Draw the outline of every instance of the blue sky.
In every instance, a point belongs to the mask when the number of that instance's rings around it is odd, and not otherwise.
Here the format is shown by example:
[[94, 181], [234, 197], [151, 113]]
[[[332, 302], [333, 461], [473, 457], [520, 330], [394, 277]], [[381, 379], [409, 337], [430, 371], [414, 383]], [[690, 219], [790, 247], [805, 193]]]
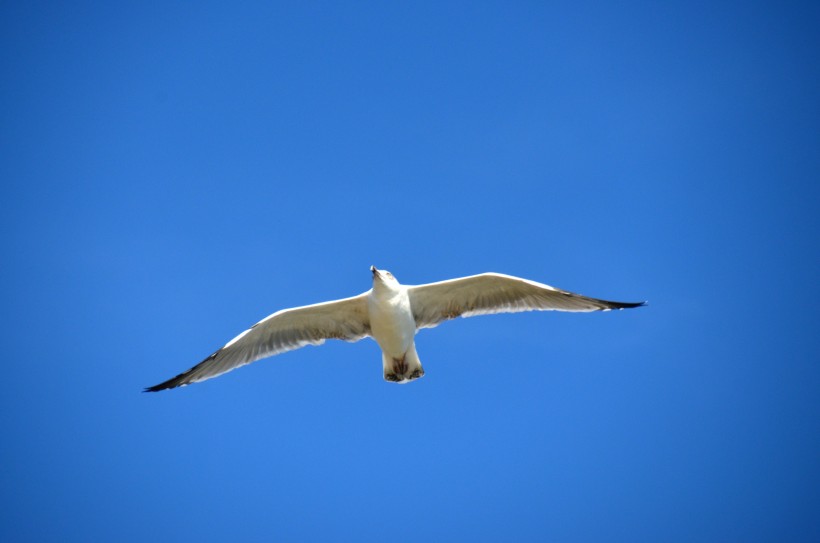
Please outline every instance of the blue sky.
[[[807, 2], [601, 3], [231, 3], [5, 2], [0, 9], [0, 91], [3, 392], [0, 396], [2, 541], [815, 541], [820, 539], [820, 369], [818, 357], [818, 179], [820, 172], [820, 10]], [[380, 352], [372, 340], [304, 348], [184, 389], [144, 395], [141, 390], [185, 370], [254, 322], [278, 309], [358, 294], [370, 288], [369, 265], [390, 269], [404, 284], [422, 283], [487, 271], [515, 274], [596, 297], [651, 303], [638, 310], [596, 314], [531, 313], [456, 320], [416, 336], [425, 378], [404, 387], [382, 382]]]

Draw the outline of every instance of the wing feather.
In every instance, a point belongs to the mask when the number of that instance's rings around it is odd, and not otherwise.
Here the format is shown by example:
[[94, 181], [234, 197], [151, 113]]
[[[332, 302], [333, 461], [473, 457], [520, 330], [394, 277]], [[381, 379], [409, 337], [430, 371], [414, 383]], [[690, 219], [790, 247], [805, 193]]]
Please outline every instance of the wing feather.
[[422, 285], [407, 287], [417, 328], [435, 327], [442, 322], [459, 316], [466, 317], [485, 314], [518, 312], [536, 310], [553, 310], [579, 312], [603, 311], [641, 306], [644, 302], [632, 303], [608, 301], [584, 296], [525, 279], [497, 273], [486, 273], [477, 275]]
[[196, 366], [162, 383], [145, 389], [151, 392], [182, 386], [212, 378], [257, 360], [310, 345], [320, 345], [327, 339], [338, 339], [355, 342], [371, 334], [366, 301], [367, 292], [356, 297], [278, 311], [237, 336]]

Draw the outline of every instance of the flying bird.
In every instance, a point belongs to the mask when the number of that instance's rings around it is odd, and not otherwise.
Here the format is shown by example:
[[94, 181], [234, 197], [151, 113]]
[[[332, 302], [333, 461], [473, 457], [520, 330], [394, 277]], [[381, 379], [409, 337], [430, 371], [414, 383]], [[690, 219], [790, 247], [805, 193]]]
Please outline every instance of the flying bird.
[[424, 371], [416, 350], [414, 338], [419, 329], [434, 327], [449, 319], [487, 314], [551, 310], [578, 312], [604, 311], [642, 306], [645, 302], [632, 303], [608, 301], [584, 296], [525, 279], [497, 273], [486, 273], [421, 285], [401, 285], [389, 271], [371, 266], [373, 289], [354, 297], [282, 310], [272, 314], [237, 336], [196, 366], [170, 379], [144, 390], [152, 392], [183, 386], [213, 378], [254, 361], [310, 345], [319, 345], [329, 338], [355, 342], [370, 335], [381, 347], [384, 379], [391, 382], [407, 383], [423, 376]]

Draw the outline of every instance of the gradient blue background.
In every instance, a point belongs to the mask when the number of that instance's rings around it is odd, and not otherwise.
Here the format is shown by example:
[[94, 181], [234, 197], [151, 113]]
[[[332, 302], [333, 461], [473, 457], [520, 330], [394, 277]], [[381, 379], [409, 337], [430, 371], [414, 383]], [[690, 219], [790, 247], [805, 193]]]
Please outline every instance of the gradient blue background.
[[[220, 3], [4, 2], [0, 14], [2, 385], [0, 412], [0, 540], [13, 541], [813, 541], [820, 539], [820, 365], [818, 357], [818, 180], [820, 176], [820, 12], [815, 2], [687, 2], [670, 3], [437, 2], [433, 3]], [[647, 309], [595, 314], [530, 313], [459, 320], [420, 333], [416, 343], [428, 376], [406, 387], [382, 382], [380, 352], [372, 340], [304, 348], [191, 387], [155, 394], [140, 391], [192, 366], [249, 325], [278, 309], [358, 294], [370, 288], [370, 264], [389, 269], [409, 285], [491, 270], [519, 275], [585, 294], [624, 301], [650, 300]]]

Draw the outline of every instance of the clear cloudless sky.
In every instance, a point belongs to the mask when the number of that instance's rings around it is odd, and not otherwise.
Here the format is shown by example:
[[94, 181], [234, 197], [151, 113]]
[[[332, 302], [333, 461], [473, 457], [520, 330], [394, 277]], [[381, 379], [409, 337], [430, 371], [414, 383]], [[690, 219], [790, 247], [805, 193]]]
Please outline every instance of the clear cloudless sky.
[[[669, 541], [820, 541], [820, 377], [818, 300], [820, 141], [820, 8], [813, 2], [31, 2], [3, 2], [0, 12], [0, 222], [3, 390], [0, 396], [0, 541]], [[383, 382], [380, 351], [374, 341], [328, 342], [261, 361], [205, 383], [155, 394], [140, 391], [196, 364], [246, 327], [278, 309], [355, 295], [370, 288], [372, 263], [411, 285], [488, 271], [517, 275], [595, 297], [650, 303], [643, 309], [595, 314], [533, 313], [458, 319], [416, 336], [427, 376], [405, 387]]]

